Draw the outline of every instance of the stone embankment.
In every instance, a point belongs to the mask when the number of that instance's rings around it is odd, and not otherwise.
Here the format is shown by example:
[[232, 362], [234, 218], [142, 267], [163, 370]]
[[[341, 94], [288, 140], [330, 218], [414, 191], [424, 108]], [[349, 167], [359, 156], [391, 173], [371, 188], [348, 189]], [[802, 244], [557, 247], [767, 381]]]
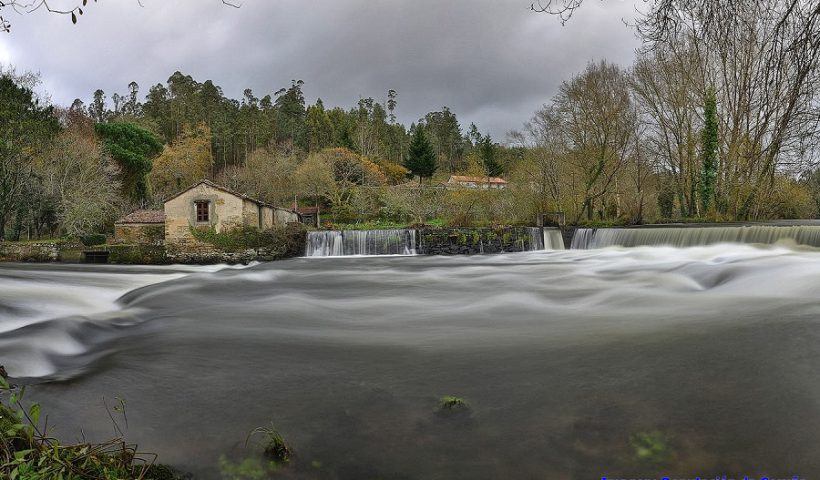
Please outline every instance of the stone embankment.
[[488, 228], [425, 228], [418, 230], [419, 242], [419, 254], [434, 255], [466, 255], [529, 251], [543, 248], [543, 240], [541, 230], [537, 228], [523, 227], [506, 227]]

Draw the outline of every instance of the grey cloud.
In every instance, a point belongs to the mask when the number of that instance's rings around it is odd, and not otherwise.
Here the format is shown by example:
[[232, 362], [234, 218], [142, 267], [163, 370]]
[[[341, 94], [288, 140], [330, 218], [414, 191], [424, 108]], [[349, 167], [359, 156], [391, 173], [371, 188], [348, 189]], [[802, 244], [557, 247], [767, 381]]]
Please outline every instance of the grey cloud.
[[240, 9], [223, 6], [218, 0], [143, 0], [143, 8], [135, 0], [103, 1], [90, 5], [76, 27], [66, 18], [41, 12], [12, 17], [14, 33], [0, 37], [0, 60], [6, 57], [19, 69], [40, 71], [55, 103], [68, 104], [76, 97], [88, 100], [95, 89], [124, 93], [130, 80], [138, 81], [144, 94], [150, 85], [164, 81], [177, 69], [201, 81], [212, 79], [234, 98], [249, 86], [259, 96], [276, 91], [294, 79], [303, 79], [309, 102], [320, 96], [326, 105], [350, 107], [360, 98], [370, 96], [382, 101], [391, 87], [399, 92], [399, 119], [408, 123], [445, 105], [458, 114], [464, 126], [474, 122], [500, 140], [507, 130], [519, 128], [540, 105], [548, 101], [562, 81], [579, 72], [589, 60], [602, 58], [628, 65], [639, 42], [620, 19], [633, 17], [635, 5], [629, 1], [588, 1], [563, 28], [556, 18], [531, 12], [527, 0], [423, 0], [405, 1], [343, 0], [244, 0]]

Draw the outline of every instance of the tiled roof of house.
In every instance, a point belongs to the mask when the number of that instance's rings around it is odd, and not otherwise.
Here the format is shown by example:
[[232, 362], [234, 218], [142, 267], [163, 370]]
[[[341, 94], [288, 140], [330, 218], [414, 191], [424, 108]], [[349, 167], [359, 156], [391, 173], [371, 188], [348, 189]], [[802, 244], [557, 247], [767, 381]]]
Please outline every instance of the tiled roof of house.
[[462, 176], [454, 175], [449, 178], [449, 183], [471, 183], [508, 184], [505, 180], [499, 177], [492, 177], [470, 176]]
[[235, 196], [255, 203], [259, 205], [275, 208], [275, 206], [254, 198], [248, 196], [244, 194], [218, 184], [206, 179], [203, 179], [191, 186], [180, 191], [164, 200], [165, 203], [202, 184], [208, 185], [208, 186], [222, 191]]
[[137, 210], [121, 218], [114, 223], [119, 224], [130, 224], [134, 223], [149, 224], [163, 224], [165, 221], [165, 213], [161, 210]]
[[316, 214], [320, 208], [313, 206], [311, 207], [299, 207], [295, 209], [296, 212], [300, 214]]

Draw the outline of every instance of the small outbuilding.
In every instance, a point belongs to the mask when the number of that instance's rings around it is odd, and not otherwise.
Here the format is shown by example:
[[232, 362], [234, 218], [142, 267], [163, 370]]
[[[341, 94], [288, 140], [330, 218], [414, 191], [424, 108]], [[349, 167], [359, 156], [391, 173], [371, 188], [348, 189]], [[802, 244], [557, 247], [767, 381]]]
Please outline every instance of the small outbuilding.
[[313, 206], [315, 207], [298, 207], [294, 210], [300, 215], [301, 222], [305, 224], [318, 227], [320, 224], [320, 218], [319, 207]]
[[165, 213], [161, 210], [137, 210], [116, 221], [114, 225], [114, 238], [116, 242], [123, 243], [158, 243], [163, 241], [165, 236]]

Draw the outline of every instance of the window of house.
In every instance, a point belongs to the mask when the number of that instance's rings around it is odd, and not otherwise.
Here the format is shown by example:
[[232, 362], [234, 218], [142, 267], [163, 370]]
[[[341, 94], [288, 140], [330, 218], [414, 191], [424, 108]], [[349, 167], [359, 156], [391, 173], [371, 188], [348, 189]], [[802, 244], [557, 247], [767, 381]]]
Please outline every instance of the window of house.
[[194, 203], [195, 207], [196, 219], [197, 222], [209, 222], [209, 201], [195, 201]]

